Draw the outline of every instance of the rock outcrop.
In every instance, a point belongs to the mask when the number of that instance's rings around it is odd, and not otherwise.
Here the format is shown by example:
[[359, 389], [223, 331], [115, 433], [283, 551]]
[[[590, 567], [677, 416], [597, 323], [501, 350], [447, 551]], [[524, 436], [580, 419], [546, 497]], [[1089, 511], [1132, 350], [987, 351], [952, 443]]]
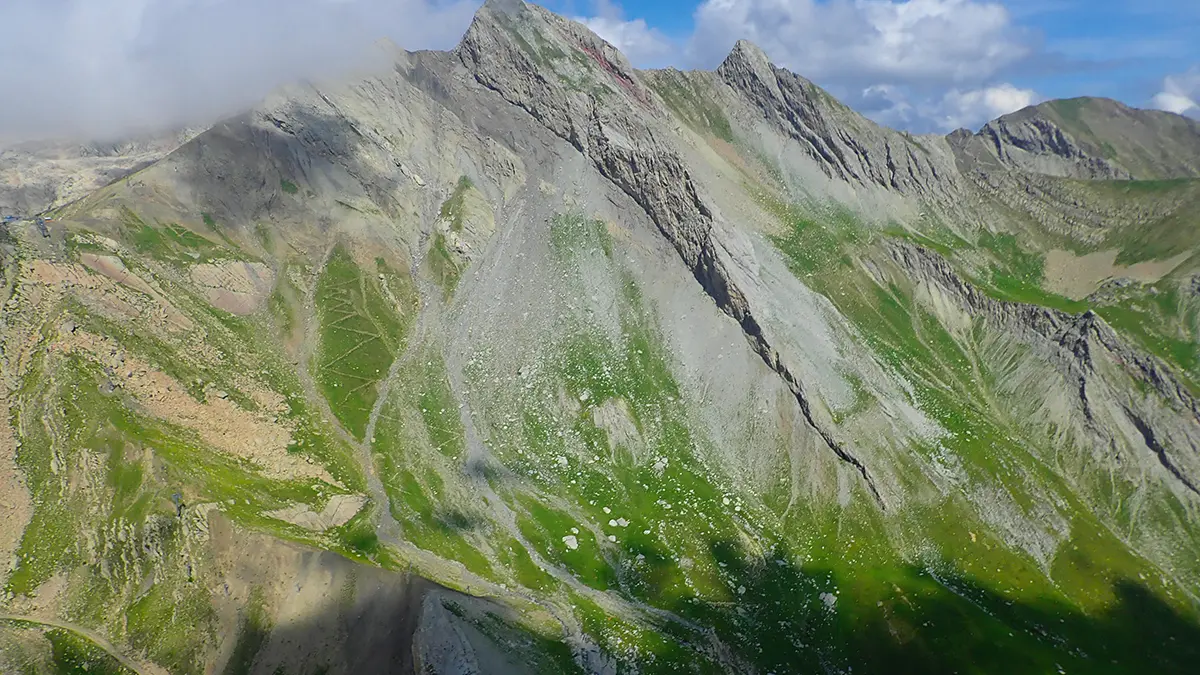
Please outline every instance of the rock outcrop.
[[947, 137], [970, 169], [1016, 171], [1070, 178], [1094, 180], [1163, 179], [1200, 176], [1200, 124], [1182, 116], [1160, 111], [1133, 109], [1110, 99], [1078, 98], [1045, 102], [1001, 117], [988, 123], [976, 135], [961, 129]]
[[[1194, 396], [1163, 361], [1129, 344], [1093, 311], [1072, 314], [1045, 307], [993, 299], [962, 279], [942, 256], [922, 247], [896, 241], [887, 247], [892, 259], [911, 275], [913, 282], [933, 284], [959, 303], [964, 312], [987, 322], [995, 329], [1016, 335], [1042, 357], [1078, 396], [1072, 403], [1084, 419], [1097, 447], [1115, 448], [1125, 444], [1120, 437], [1120, 428], [1132, 423], [1144, 442], [1144, 449], [1152, 454], [1167, 472], [1191, 492], [1200, 497], [1200, 409]], [[1139, 387], [1149, 388], [1159, 395], [1157, 401], [1141, 395]], [[1125, 418], [1113, 418], [1114, 410]]]
[[[643, 208], [717, 306], [739, 323], [752, 347], [794, 394], [805, 419], [840, 460], [854, 467], [881, 508], [887, 508], [877, 485], [863, 461], [817, 416], [805, 386], [755, 318], [753, 308], [728, 271], [732, 264], [725, 245], [716, 239], [712, 211], [699, 192], [681, 157], [660, 135], [653, 121], [664, 114], [623, 56], [593, 34], [542, 9], [520, 3], [492, 1], [483, 6], [457, 51], [478, 81], [525, 110], [554, 133], [571, 143], [594, 163], [598, 171]], [[772, 68], [757, 48], [740, 41], [730, 58], [748, 68]], [[581, 91], [576, 83], [581, 77], [623, 99], [625, 104], [602, 103], [595, 90]]]

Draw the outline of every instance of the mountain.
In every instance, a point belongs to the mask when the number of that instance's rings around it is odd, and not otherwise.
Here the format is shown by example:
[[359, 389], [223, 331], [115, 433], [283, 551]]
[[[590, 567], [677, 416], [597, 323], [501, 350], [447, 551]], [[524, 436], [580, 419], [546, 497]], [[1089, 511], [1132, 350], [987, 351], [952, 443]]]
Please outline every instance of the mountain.
[[1132, 109], [1114, 100], [1086, 97], [1044, 102], [1001, 117], [985, 125], [977, 134], [961, 131], [953, 135], [963, 151], [984, 166], [999, 164], [1007, 169], [1086, 179], [1151, 179], [1194, 178], [1200, 175], [1200, 122], [1172, 113]]
[[33, 141], [0, 146], [0, 215], [29, 216], [77, 200], [98, 189], [162, 158], [196, 134], [187, 129], [168, 133], [150, 134], [129, 138], [97, 142]]
[[117, 673], [1190, 672], [1200, 656], [1200, 489], [1198, 186], [1188, 121], [1098, 102], [1053, 102], [994, 121], [977, 135], [917, 136], [880, 127], [742, 41], [715, 72], [642, 71], [583, 26], [518, 0], [488, 0], [453, 52], [388, 51], [386, 65], [335, 81], [295, 84], [194, 136], [151, 164], [49, 212], [45, 232], [28, 219], [6, 228], [0, 358], [7, 426], [0, 428], [0, 560], [8, 560], [0, 618], [0, 671]]

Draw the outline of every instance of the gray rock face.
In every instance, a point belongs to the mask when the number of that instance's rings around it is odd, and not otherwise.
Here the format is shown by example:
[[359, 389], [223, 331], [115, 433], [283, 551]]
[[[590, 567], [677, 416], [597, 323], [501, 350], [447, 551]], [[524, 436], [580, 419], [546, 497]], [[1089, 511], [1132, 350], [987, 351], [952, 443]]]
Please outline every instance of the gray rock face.
[[1101, 157], [1092, 156], [1066, 132], [1052, 121], [1044, 118], [1033, 117], [1025, 119], [1013, 119], [1003, 118], [990, 122], [972, 139], [983, 143], [1000, 164], [1013, 169], [1064, 177], [1088, 179], [1128, 179], [1132, 177], [1128, 171]]
[[717, 70], [718, 75], [783, 133], [801, 143], [829, 176], [846, 182], [883, 187], [908, 196], [940, 201], [957, 190], [959, 178], [951, 156], [935, 145], [921, 141], [909, 135], [880, 127], [851, 110], [805, 78], [773, 65], [759, 48], [742, 39]]
[[[621, 54], [577, 25], [532, 6], [490, 3], [482, 9], [457, 50], [478, 81], [524, 109], [553, 132], [568, 141], [593, 162], [600, 173], [641, 206], [671, 244], [716, 305], [738, 322], [754, 349], [794, 394], [806, 420], [839, 459], [855, 468], [881, 507], [885, 503], [867, 467], [815, 414], [803, 382], [789, 367], [755, 318], [754, 309], [730, 274], [727, 247], [714, 237], [713, 214], [700, 195], [679, 154], [660, 138], [654, 122], [665, 114]], [[741, 41], [730, 58], [749, 67], [768, 65], [757, 48]], [[602, 81], [606, 74], [617, 81], [603, 96], [577, 90], [576, 77], [594, 77]], [[578, 57], [554, 58], [554, 54], [577, 54], [581, 51], [593, 60], [577, 72]], [[538, 58], [550, 58], [549, 67], [538, 68]], [[536, 54], [522, 47], [531, 44], [541, 45]], [[612, 96], [623, 98], [623, 103], [601, 100]]]
[[688, 263], [694, 265], [704, 247], [711, 215], [697, 194], [679, 156], [657, 137], [657, 131], [645, 121], [666, 115], [622, 54], [578, 25], [531, 5], [485, 4], [456, 51], [476, 80], [525, 110], [549, 130], [573, 145], [593, 162], [598, 170], [638, 202], [671, 240]]
[[[1195, 398], [1162, 361], [1130, 345], [1093, 311], [1074, 315], [1045, 307], [995, 300], [964, 281], [940, 255], [918, 246], [897, 242], [889, 246], [890, 256], [919, 283], [933, 284], [954, 298], [969, 315], [984, 319], [996, 329], [1013, 333], [1043, 357], [1077, 396], [1072, 403], [1081, 415], [1097, 446], [1113, 448], [1133, 446], [1135, 452], [1142, 444], [1151, 451], [1168, 475], [1188, 491], [1200, 497], [1200, 409]], [[1126, 378], [1155, 391], [1166, 404], [1165, 408], [1140, 395]], [[1121, 438], [1121, 430], [1132, 424], [1139, 436]], [[1161, 439], [1172, 439], [1165, 446]]]
[[1112, 100], [1092, 98], [1045, 102], [1004, 116], [987, 124], [975, 135], [960, 129], [949, 137], [957, 152], [971, 164], [984, 169], [1003, 169], [1071, 178], [1116, 180], [1178, 178], [1200, 175], [1200, 126], [1193, 120], [1163, 111], [1136, 110]]

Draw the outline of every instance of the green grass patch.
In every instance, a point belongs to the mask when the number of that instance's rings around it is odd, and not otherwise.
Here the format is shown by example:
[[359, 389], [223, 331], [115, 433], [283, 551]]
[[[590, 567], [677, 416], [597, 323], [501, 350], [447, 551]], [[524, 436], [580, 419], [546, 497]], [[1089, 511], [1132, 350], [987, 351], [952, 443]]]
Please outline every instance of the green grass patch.
[[[178, 224], [165, 224], [149, 225], [126, 207], [122, 221], [125, 233], [135, 251], [156, 259], [177, 264], [196, 264], [223, 259], [238, 260], [255, 260], [246, 254], [230, 240], [225, 238], [219, 243]], [[215, 222], [208, 213], [202, 215], [205, 225], [215, 229]]]
[[281, 179], [280, 186], [283, 192], [290, 195], [294, 195], [298, 193], [299, 189], [297, 185], [294, 183], [285, 179]]
[[134, 675], [134, 673], [124, 666], [115, 658], [103, 649], [90, 641], [72, 632], [60, 629], [50, 629], [44, 633], [51, 646], [51, 656], [56, 675]]
[[885, 228], [882, 232], [885, 236], [905, 240], [937, 252], [949, 260], [953, 259], [957, 250], [973, 248], [971, 244], [948, 230], [937, 230], [927, 233], [920, 232], [892, 224]]
[[426, 366], [423, 382], [417, 402], [428, 438], [435, 449], [442, 454], [452, 459], [462, 457], [465, 450], [464, 433], [458, 411], [458, 406], [450, 389], [450, 384], [440, 366], [440, 360]]
[[1011, 276], [999, 270], [993, 270], [990, 284], [979, 284], [979, 288], [989, 295], [997, 299], [1047, 307], [1070, 313], [1081, 313], [1090, 308], [1086, 301], [1078, 301], [1044, 290], [1040, 284], [1035, 284], [1025, 279]]
[[1095, 250], [1118, 249], [1117, 264], [1129, 265], [1148, 260], [1164, 260], [1184, 252], [1190, 252], [1200, 244], [1200, 179], [1186, 178], [1182, 179], [1122, 181], [1071, 181], [1072, 190], [1104, 212], [1113, 214], [1108, 218], [1104, 239]]
[[853, 213], [842, 207], [831, 207], [823, 216], [819, 211], [767, 198], [763, 203], [785, 226], [785, 233], [772, 237], [773, 244], [786, 256], [789, 267], [799, 276], [806, 279], [809, 275], [851, 265], [847, 252], [869, 240], [869, 234]]
[[224, 675], [247, 675], [252, 672], [254, 660], [269, 636], [272, 626], [271, 620], [266, 608], [264, 593], [261, 588], [254, 588], [242, 613], [237, 641], [224, 670]]
[[173, 673], [187, 674], [203, 672], [204, 635], [213, 629], [214, 616], [207, 590], [198, 584], [161, 582], [152, 586], [148, 592], [128, 608], [125, 617], [130, 642], [135, 648], [146, 650], [155, 662], [166, 667]]
[[1200, 352], [1195, 341], [1174, 336], [1167, 333], [1168, 328], [1161, 326], [1161, 316], [1148, 310], [1143, 306], [1127, 303], [1122, 305], [1100, 307], [1097, 311], [1109, 324], [1120, 332], [1130, 336], [1146, 350], [1189, 374], [1196, 373], [1200, 363]]
[[418, 547], [448, 559], [460, 561], [472, 572], [489, 579], [498, 579], [488, 556], [482, 553], [495, 539], [490, 520], [477, 510], [477, 490], [465, 479], [461, 462], [465, 456], [465, 443], [458, 405], [453, 396], [440, 355], [431, 349], [417, 354], [399, 370], [388, 401], [383, 409], [372, 447], [380, 478], [389, 499], [391, 514], [402, 526], [405, 538]]
[[440, 232], [436, 232], [432, 238], [431, 248], [427, 256], [427, 264], [435, 282], [443, 291], [444, 298], [449, 299], [453, 294], [461, 278], [463, 271], [463, 267], [458, 260], [457, 256], [450, 251], [446, 237]]
[[466, 175], [460, 177], [451, 195], [441, 206], [439, 212], [440, 218], [448, 222], [452, 231], [461, 232], [463, 228], [463, 220], [465, 216], [464, 202], [467, 192], [474, 186]]
[[1181, 189], [1193, 187], [1198, 181], [1194, 178], [1176, 178], [1174, 179], [1135, 180], [1113, 180], [1093, 181], [1097, 189], [1105, 189], [1118, 194], [1127, 195], [1173, 193]]
[[[547, 559], [565, 567], [583, 583], [599, 590], [606, 590], [616, 586], [617, 575], [607, 560], [595, 536], [578, 521], [566, 513], [548, 507], [533, 499], [527, 499], [520, 502], [523, 512], [517, 515], [518, 526], [524, 538], [528, 541]], [[565, 537], [574, 537], [577, 546], [572, 550], [564, 540]]]
[[698, 72], [688, 73], [672, 70], [646, 72], [648, 84], [659, 94], [670, 110], [692, 129], [702, 134], [708, 134], [732, 144], [735, 139], [729, 119], [717, 104], [718, 98], [717, 92], [707, 80], [712, 74]]
[[376, 455], [381, 477], [388, 495], [393, 517], [404, 526], [404, 535], [413, 545], [447, 559], [460, 562], [470, 571], [484, 578], [495, 579], [496, 575], [489, 561], [469, 539], [480, 525], [478, 517], [455, 507], [443, 481], [431, 470], [420, 479], [399, 462], [414, 456], [392, 446], [385, 445]]
[[590, 251], [602, 251], [606, 257], [611, 258], [613, 251], [613, 241], [605, 223], [600, 220], [588, 219], [578, 214], [556, 214], [551, 222], [550, 235], [550, 248], [560, 260], [567, 260], [570, 256]]
[[377, 385], [386, 376], [392, 362], [405, 341], [405, 328], [381, 292], [375, 279], [363, 272], [345, 250], [339, 246], [330, 257], [316, 288], [316, 304], [320, 323], [318, 352], [315, 358], [315, 378], [334, 414], [347, 430], [361, 438], [378, 394]]
[[350, 555], [355, 558], [369, 560], [374, 559], [380, 551], [380, 543], [373, 524], [372, 505], [364, 508], [347, 522], [334, 530], [333, 535]]
[[979, 246], [991, 252], [1000, 263], [1006, 275], [1030, 284], [1038, 285], [1042, 282], [1044, 271], [1044, 258], [1041, 254], [1027, 252], [1020, 246], [1015, 235], [1007, 233], [994, 233], [985, 231], [980, 234], [978, 241]]

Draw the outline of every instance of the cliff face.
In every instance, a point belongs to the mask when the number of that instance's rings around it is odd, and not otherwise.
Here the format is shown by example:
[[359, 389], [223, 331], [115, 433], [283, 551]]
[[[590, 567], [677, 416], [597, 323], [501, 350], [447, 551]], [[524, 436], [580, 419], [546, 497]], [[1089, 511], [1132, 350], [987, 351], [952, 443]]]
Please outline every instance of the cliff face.
[[[28, 623], [0, 629], [0, 670], [52, 663], [66, 640], [84, 639], [89, 666], [177, 672], [636, 672], [949, 671], [1065, 668], [1185, 671], [1196, 662], [1200, 555], [1200, 422], [1196, 405], [1197, 241], [1172, 219], [1186, 217], [1191, 182], [1082, 181], [1187, 172], [1186, 143], [1149, 170], [1123, 152], [1183, 123], [1147, 115], [1103, 128], [1092, 114], [1045, 107], [946, 138], [916, 137], [877, 126], [742, 41], [715, 72], [636, 71], [618, 51], [579, 25], [519, 0], [489, 0], [453, 53], [388, 51], [385, 66], [343, 80], [294, 85], [198, 135], [146, 168], [56, 210], [44, 236], [33, 221], [16, 222], [3, 246], [6, 285], [0, 339], [7, 425], [0, 435], [1, 554], [7, 560], [2, 613]], [[1052, 280], [1090, 274], [1106, 291], [1075, 300], [1053, 294]]]
[[940, 201], [954, 195], [960, 187], [952, 156], [941, 145], [878, 126], [845, 106], [810, 81], [774, 65], [758, 47], [740, 40], [717, 70], [718, 76], [762, 115], [781, 133], [798, 141], [829, 176], [845, 182], [881, 187], [915, 198]]

